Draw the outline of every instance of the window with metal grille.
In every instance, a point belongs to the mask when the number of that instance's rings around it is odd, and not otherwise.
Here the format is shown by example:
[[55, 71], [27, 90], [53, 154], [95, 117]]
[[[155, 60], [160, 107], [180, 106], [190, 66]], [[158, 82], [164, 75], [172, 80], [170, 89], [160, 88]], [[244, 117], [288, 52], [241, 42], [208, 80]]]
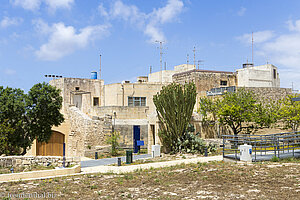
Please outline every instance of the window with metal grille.
[[128, 97], [128, 106], [146, 106], [146, 97]]

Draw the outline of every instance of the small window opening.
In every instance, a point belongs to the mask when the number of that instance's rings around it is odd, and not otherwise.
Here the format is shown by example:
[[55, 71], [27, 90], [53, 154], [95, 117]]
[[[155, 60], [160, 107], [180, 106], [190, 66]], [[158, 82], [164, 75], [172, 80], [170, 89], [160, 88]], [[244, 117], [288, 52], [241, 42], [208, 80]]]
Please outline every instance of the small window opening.
[[276, 78], [276, 69], [273, 69], [273, 76], [275, 80]]
[[94, 97], [93, 100], [93, 106], [99, 106], [99, 97]]
[[221, 86], [227, 86], [227, 81], [225, 81], [221, 80], [220, 83]]
[[75, 90], [78, 91], [79, 91], [80, 87], [75, 87]]

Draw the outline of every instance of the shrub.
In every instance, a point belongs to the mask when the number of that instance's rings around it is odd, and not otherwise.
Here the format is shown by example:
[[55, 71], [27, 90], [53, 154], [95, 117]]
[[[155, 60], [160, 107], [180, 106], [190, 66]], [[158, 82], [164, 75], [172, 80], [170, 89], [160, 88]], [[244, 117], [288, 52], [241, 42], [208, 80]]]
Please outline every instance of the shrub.
[[106, 137], [108, 138], [106, 140], [107, 144], [111, 145], [111, 155], [113, 156], [117, 156], [118, 154], [119, 141], [120, 137], [120, 133], [118, 132], [114, 132], [110, 135]]
[[273, 156], [271, 160], [273, 162], [279, 162], [279, 158], [277, 156]]
[[200, 133], [198, 133], [194, 134], [195, 130], [193, 125], [191, 124], [189, 124], [187, 130], [183, 136], [178, 140], [176, 146], [179, 149], [176, 149], [176, 151], [184, 153], [199, 153], [204, 154], [205, 152], [205, 148], [207, 148], [207, 152], [215, 152], [216, 150], [216, 146], [211, 144], [208, 145], [208, 147], [200, 136]]

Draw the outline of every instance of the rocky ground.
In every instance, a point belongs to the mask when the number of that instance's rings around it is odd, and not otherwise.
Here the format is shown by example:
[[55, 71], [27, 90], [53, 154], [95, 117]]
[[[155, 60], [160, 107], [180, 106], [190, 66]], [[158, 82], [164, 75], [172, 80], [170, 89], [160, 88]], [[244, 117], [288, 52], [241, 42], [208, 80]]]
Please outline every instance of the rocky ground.
[[112, 174], [93, 174], [51, 179], [33, 181], [6, 183], [0, 184], [0, 193], [2, 197], [9, 194], [35, 193], [40, 194], [45, 194], [50, 193], [54, 199], [300, 199], [300, 164], [298, 160], [297, 162], [279, 163], [266, 162], [266, 163], [243, 164], [219, 162], [203, 163], [187, 165], [183, 165], [160, 169], [154, 169], [125, 174], [116, 175]]

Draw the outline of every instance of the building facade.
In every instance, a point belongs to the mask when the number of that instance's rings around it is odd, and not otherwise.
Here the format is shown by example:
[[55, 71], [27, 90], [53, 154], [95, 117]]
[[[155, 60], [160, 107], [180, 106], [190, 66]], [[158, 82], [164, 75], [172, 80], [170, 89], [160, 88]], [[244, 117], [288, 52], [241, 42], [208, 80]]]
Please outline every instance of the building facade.
[[67, 156], [78, 157], [91, 155], [107, 146], [105, 138], [110, 135], [112, 131], [119, 131], [121, 136], [120, 145], [124, 148], [133, 148], [135, 145], [135, 127], [139, 126], [139, 133], [138, 140], [144, 141], [144, 148], [148, 148], [149, 154], [152, 145], [161, 143], [158, 136], [159, 124], [155, 107], [153, 100], [153, 95], [157, 94], [164, 86], [174, 82], [182, 84], [186, 82], [194, 82], [196, 86], [197, 96], [192, 122], [196, 126], [196, 131], [200, 131], [202, 137], [215, 137], [211, 134], [205, 134], [201, 128], [201, 116], [196, 112], [199, 108], [199, 101], [200, 97], [223, 94], [224, 91], [234, 90], [238, 87], [244, 87], [249, 89], [260, 95], [268, 95], [268, 98], [279, 98], [292, 92], [290, 89], [279, 88], [279, 74], [276, 67], [272, 65], [255, 66], [247, 66], [234, 72], [226, 71], [200, 70], [193, 65], [184, 64], [175, 66], [173, 70], [167, 70], [151, 73], [147, 76], [142, 76], [138, 77], [136, 82], [132, 83], [127, 81], [105, 85], [103, 80], [96, 79], [64, 78], [49, 81], [51, 85], [56, 87], [61, 90], [61, 95], [63, 98], [63, 106], [61, 111], [64, 115], [65, 121], [60, 127], [53, 127], [53, 133], [52, 143], [44, 144], [35, 143], [31, 149], [29, 154], [34, 155], [54, 155], [52, 149], [54, 144], [60, 143], [65, 143], [66, 153]]

